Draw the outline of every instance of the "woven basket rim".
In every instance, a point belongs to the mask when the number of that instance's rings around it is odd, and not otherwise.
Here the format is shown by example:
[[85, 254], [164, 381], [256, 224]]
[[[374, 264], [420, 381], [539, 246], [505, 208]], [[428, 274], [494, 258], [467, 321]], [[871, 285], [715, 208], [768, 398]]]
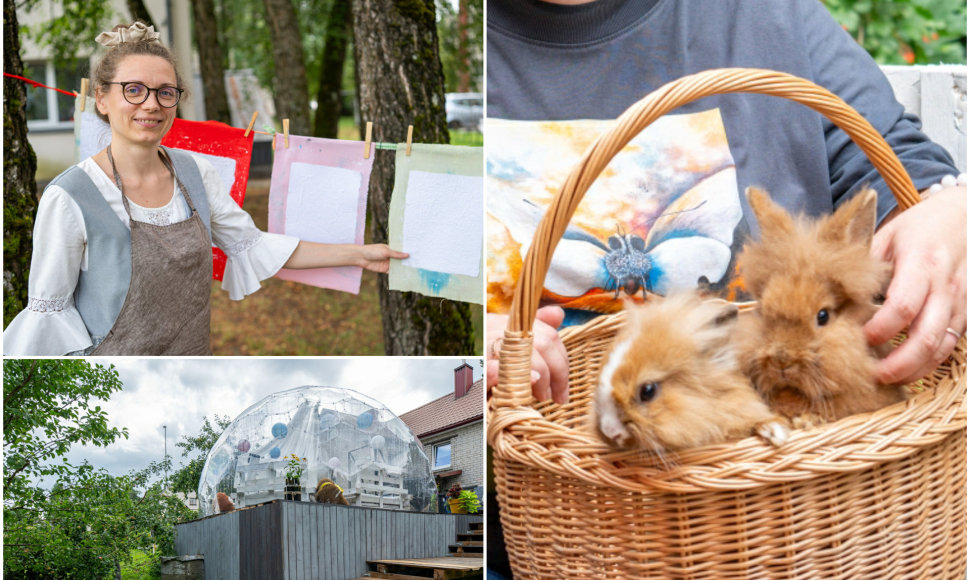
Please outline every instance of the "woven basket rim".
[[[653, 120], [665, 112], [700, 97], [729, 92], [749, 92], [771, 94], [796, 100], [830, 117], [838, 116], [838, 124], [860, 146], [883, 176], [904, 209], [920, 199], [896, 155], [872, 126], [838, 97], [805, 79], [765, 69], [717, 69], [683, 77], [659, 88], [634, 105], [618, 119], [615, 126], [594, 143], [574, 169], [540, 223], [523, 265], [499, 359], [499, 384], [493, 388], [488, 407], [487, 437], [497, 459], [515, 461], [590, 483], [638, 492], [662, 491], [683, 492], [750, 489], [784, 482], [804, 480], [836, 472], [861, 471], [883, 462], [905, 457], [966, 427], [966, 338], [962, 338], [953, 354], [926, 381], [934, 386], [902, 402], [868, 413], [854, 415], [810, 430], [796, 430], [788, 443], [777, 449], [755, 437], [685, 451], [675, 455], [678, 466], [673, 471], [661, 467], [655, 458], [638, 451], [615, 451], [588, 431], [564, 426], [547, 420], [541, 412], [554, 409], [555, 403], [535, 403], [531, 395], [532, 324], [548, 265], [556, 245], [582, 196], [617, 151]], [[624, 313], [601, 317], [559, 334], [565, 340], [621, 324]]]

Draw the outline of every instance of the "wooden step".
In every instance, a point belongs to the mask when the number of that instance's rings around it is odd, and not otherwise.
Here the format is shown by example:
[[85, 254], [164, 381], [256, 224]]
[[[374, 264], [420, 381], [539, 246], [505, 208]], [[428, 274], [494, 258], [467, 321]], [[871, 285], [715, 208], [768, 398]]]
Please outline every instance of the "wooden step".
[[458, 541], [482, 541], [484, 537], [483, 533], [479, 532], [477, 533], [461, 533], [457, 535]]
[[371, 578], [392, 578], [400, 580], [407, 580], [432, 578], [436, 580], [447, 580], [459, 578], [483, 578], [484, 565], [481, 558], [455, 557], [408, 559], [394, 560], [376, 560], [367, 562]]
[[484, 531], [484, 522], [474, 522], [469, 524], [470, 528], [470, 531], [477, 531], [483, 533]]
[[481, 556], [483, 553], [483, 546], [481, 542], [475, 543], [453, 544], [449, 546], [449, 552], [454, 555], [458, 555]]

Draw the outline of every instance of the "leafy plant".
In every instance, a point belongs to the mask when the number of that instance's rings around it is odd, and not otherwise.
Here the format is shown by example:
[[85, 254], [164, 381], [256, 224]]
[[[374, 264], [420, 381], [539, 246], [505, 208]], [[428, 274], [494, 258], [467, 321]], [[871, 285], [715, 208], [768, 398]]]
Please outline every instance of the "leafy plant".
[[461, 506], [469, 514], [477, 513], [481, 507], [481, 503], [476, 493], [470, 490], [462, 490], [459, 495], [458, 499]]
[[290, 454], [287, 458], [287, 463], [285, 473], [285, 477], [288, 479], [299, 480], [306, 468], [306, 458], [301, 458], [294, 454]]
[[825, 5], [840, 24], [881, 64], [937, 64], [942, 63], [961, 64], [966, 62], [967, 3], [962, 0], [825, 0]]

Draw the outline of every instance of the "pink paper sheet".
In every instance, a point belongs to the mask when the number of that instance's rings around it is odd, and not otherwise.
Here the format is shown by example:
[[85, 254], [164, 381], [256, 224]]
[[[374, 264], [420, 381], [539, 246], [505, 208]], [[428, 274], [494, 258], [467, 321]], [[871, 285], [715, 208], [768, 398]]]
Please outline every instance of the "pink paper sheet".
[[[289, 135], [289, 148], [284, 147], [283, 135], [276, 134], [276, 145], [269, 197], [268, 230], [273, 233], [283, 233], [296, 236], [303, 240], [327, 243], [346, 243], [363, 244], [368, 186], [374, 158], [373, 144], [369, 157], [364, 159], [364, 142], [315, 138]], [[355, 294], [359, 293], [362, 269], [358, 267], [338, 267], [307, 270], [282, 269], [275, 277], [320, 287], [338, 290]], [[329, 176], [333, 179], [312, 180], [316, 176]], [[289, 203], [299, 205], [288, 208]]]

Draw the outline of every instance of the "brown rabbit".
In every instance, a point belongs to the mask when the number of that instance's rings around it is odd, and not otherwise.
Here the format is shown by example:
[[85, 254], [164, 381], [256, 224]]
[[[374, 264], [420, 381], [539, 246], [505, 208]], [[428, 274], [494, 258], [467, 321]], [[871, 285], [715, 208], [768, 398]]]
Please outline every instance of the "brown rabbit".
[[658, 453], [720, 442], [757, 433], [778, 446], [787, 440], [788, 432], [784, 420], [774, 415], [739, 371], [730, 338], [738, 313], [734, 305], [721, 301], [703, 301], [694, 293], [684, 293], [638, 306], [627, 303], [627, 324], [620, 332], [601, 374], [595, 396], [593, 417], [597, 433], [607, 442], [618, 447], [644, 448]]
[[343, 489], [336, 485], [331, 479], [324, 477], [319, 480], [315, 494], [315, 500], [319, 503], [327, 503], [345, 505], [349, 505], [349, 502], [344, 498]]
[[876, 358], [866, 341], [862, 328], [875, 312], [874, 299], [883, 289], [891, 267], [869, 255], [876, 219], [876, 192], [868, 188], [841, 206], [831, 215], [815, 221], [793, 218], [763, 191], [749, 188], [747, 197], [761, 228], [761, 242], [746, 244], [739, 259], [744, 282], [760, 304], [751, 316], [743, 316], [737, 330], [738, 354], [742, 369], [771, 408], [783, 416], [811, 424], [838, 419], [856, 413], [874, 410], [905, 398], [902, 387], [875, 384], [873, 370]]

